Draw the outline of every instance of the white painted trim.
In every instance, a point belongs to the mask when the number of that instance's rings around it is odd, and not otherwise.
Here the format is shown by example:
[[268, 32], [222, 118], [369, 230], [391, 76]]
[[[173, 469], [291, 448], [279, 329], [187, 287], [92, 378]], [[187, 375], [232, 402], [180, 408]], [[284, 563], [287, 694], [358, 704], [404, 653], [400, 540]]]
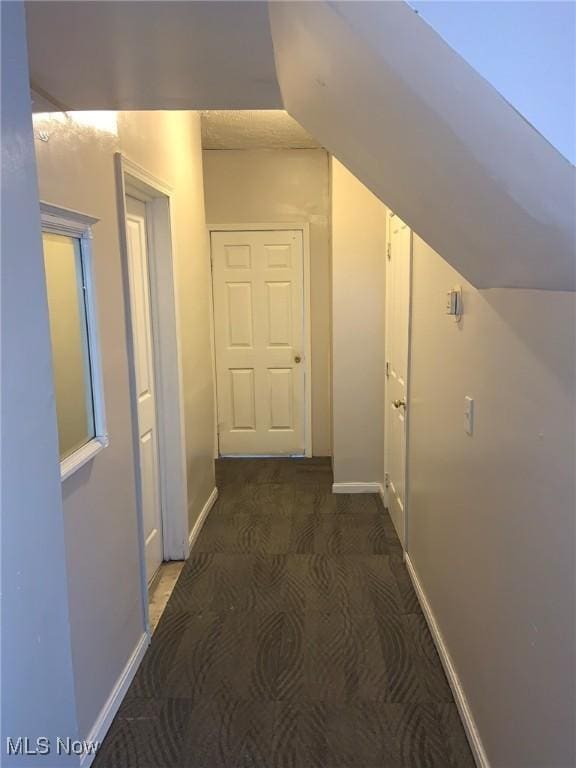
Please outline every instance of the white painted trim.
[[407, 553], [409, 550], [409, 524], [410, 502], [410, 443], [412, 400], [411, 396], [412, 388], [412, 378], [411, 374], [412, 358], [412, 318], [413, 296], [414, 254], [414, 232], [410, 229], [410, 266], [409, 289], [408, 312], [408, 334], [407, 367], [406, 398], [408, 405], [406, 413], [405, 469], [404, 530], [404, 548]]
[[474, 717], [456, 670], [441, 632], [416, 571], [408, 554], [406, 552], [405, 557], [406, 566], [440, 658], [454, 697], [476, 763], [479, 768], [490, 768], [489, 764]]
[[218, 459], [220, 454], [219, 447], [218, 406], [217, 381], [216, 351], [215, 332], [214, 305], [214, 290], [212, 266], [212, 254], [211, 233], [208, 229], [208, 242], [209, 246], [208, 261], [208, 270], [209, 320], [210, 346], [212, 369], [213, 409], [213, 431], [214, 435], [213, 446], [213, 460]]
[[387, 434], [388, 422], [387, 394], [388, 380], [388, 310], [387, 301], [388, 279], [388, 250], [390, 246], [390, 212], [388, 208], [384, 218], [386, 248], [384, 276], [384, 331], [383, 335], [384, 343], [384, 386], [382, 394], [384, 403], [383, 416], [383, 464], [382, 468], [384, 481], [382, 487], [382, 494], [381, 496], [384, 507], [388, 510], [388, 483], [386, 474], [388, 462], [387, 452], [388, 446]]
[[164, 181], [155, 176], [141, 166], [131, 160], [123, 154], [119, 152], [114, 155], [121, 162], [124, 173], [130, 177], [130, 185], [140, 190], [147, 200], [160, 196], [171, 198], [173, 194], [173, 188]]
[[64, 481], [76, 471], [91, 460], [108, 445], [107, 439], [97, 437], [82, 446], [60, 462], [60, 471], [61, 481]]
[[[409, 451], [411, 408], [411, 359], [413, 272], [413, 231], [409, 228], [410, 234], [409, 279], [408, 316], [408, 339], [406, 381], [406, 396], [407, 404], [405, 428], [406, 433], [405, 446], [405, 482], [403, 515], [404, 519], [403, 544], [404, 550], [408, 552], [409, 508]], [[388, 377], [385, 373], [384, 410], [384, 476], [386, 477], [389, 461], [389, 430], [387, 406], [388, 402]], [[387, 365], [388, 351], [390, 342], [389, 333], [389, 321], [387, 309], [390, 300], [388, 281], [389, 276], [388, 259], [386, 255], [385, 304], [385, 366]], [[389, 209], [386, 224], [386, 234], [387, 252], [391, 245], [391, 231], [390, 220], [397, 215]], [[389, 508], [388, 488], [384, 484], [383, 495], [384, 507]]]
[[381, 484], [377, 482], [342, 482], [338, 483], [333, 483], [332, 488], [332, 493], [337, 494], [346, 494], [369, 493], [383, 495], [383, 489]]
[[310, 242], [310, 229], [309, 224], [305, 223], [302, 228], [303, 241], [304, 275], [304, 316], [305, 372], [305, 456], [310, 459], [313, 455], [312, 442], [312, 365], [311, 318], [311, 265]]
[[282, 231], [287, 230], [302, 230], [304, 227], [309, 226], [307, 222], [300, 221], [296, 222], [292, 221], [288, 222], [260, 222], [220, 223], [209, 223], [208, 228], [210, 232], [215, 231], [274, 231], [278, 230]]
[[91, 398], [90, 408], [92, 407], [94, 435], [89, 441], [60, 462], [60, 473], [62, 482], [92, 459], [109, 444], [106, 422], [102, 365], [99, 335], [97, 306], [93, 270], [92, 242], [93, 238], [92, 226], [100, 220], [86, 214], [40, 201], [42, 231], [71, 237], [80, 240], [80, 258], [84, 291], [84, 309], [85, 313], [88, 355], [88, 364], [90, 372]]
[[[87, 742], [97, 742], [102, 743], [104, 739], [140, 664], [150, 642], [151, 636], [147, 632], [142, 634], [133, 652], [124, 669], [115, 684], [109, 696], [86, 739]], [[84, 753], [80, 760], [80, 768], [88, 768], [97, 755]]]
[[215, 487], [208, 498], [201, 511], [189, 535], [188, 542], [188, 555], [194, 544], [209, 513], [214, 505], [218, 497], [218, 489]]
[[149, 228], [150, 272], [156, 382], [157, 425], [159, 444], [164, 555], [164, 560], [177, 560], [186, 558], [188, 525], [187, 504], [187, 482], [182, 359], [181, 354], [176, 262], [173, 232], [172, 187], [118, 152], [115, 160], [122, 177], [123, 193], [120, 200], [122, 207], [121, 237], [125, 248], [125, 195], [130, 194], [146, 202]]
[[383, 505], [386, 510], [387, 508], [387, 495], [385, 485], [381, 484], [379, 484], [379, 488], [378, 492], [381, 499]]
[[126, 228], [126, 194], [130, 193], [146, 203], [149, 222], [150, 277], [152, 305], [156, 385], [157, 429], [158, 430], [163, 539], [163, 556], [165, 560], [181, 560], [187, 558], [188, 548], [187, 472], [185, 439], [183, 381], [176, 266], [173, 231], [172, 188], [118, 152], [115, 156], [119, 234], [121, 244], [125, 302], [128, 332], [127, 337], [132, 408], [134, 457], [137, 486], [141, 595], [144, 624], [149, 632], [149, 608], [140, 476], [132, 322], [131, 318], [130, 289]]
[[80, 238], [85, 237], [92, 239], [91, 227], [99, 221], [99, 219], [74, 210], [62, 208], [44, 201], [40, 201], [41, 218], [43, 231], [50, 231], [56, 234], [62, 234]]
[[[310, 227], [309, 222], [296, 222], [217, 224], [208, 224], [211, 248], [211, 232], [234, 231], [282, 231], [293, 230], [302, 232], [303, 254], [303, 291], [304, 327], [304, 349], [305, 411], [304, 415], [305, 449], [304, 456], [308, 458], [313, 456], [312, 435], [312, 354], [311, 331], [311, 267], [310, 244]], [[217, 413], [218, 405], [216, 387], [216, 367], [214, 362], [215, 412]], [[212, 321], [212, 344], [215, 358], [215, 347], [214, 324]], [[215, 445], [218, 445], [218, 438], [217, 427], [218, 419], [216, 416], [216, 426]]]

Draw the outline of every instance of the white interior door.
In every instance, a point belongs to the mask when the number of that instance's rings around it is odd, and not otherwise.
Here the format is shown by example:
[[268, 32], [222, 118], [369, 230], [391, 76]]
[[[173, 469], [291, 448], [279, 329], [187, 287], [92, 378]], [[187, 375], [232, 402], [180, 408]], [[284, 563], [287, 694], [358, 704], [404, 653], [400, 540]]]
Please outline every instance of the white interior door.
[[158, 440], [156, 425], [155, 377], [148, 252], [146, 210], [146, 204], [127, 195], [126, 200], [128, 254], [132, 319], [138, 426], [142, 509], [145, 544], [147, 578], [149, 583], [162, 562], [163, 556], [162, 523], [160, 496]]
[[305, 395], [303, 269], [303, 239], [301, 231], [237, 231], [211, 233], [219, 445], [220, 455], [303, 455], [305, 451]]
[[411, 279], [411, 230], [393, 213], [389, 219], [389, 244], [386, 275], [386, 353], [387, 367], [386, 384], [385, 447], [388, 508], [400, 540], [405, 546], [406, 468], [406, 450], [407, 428], [409, 324]]

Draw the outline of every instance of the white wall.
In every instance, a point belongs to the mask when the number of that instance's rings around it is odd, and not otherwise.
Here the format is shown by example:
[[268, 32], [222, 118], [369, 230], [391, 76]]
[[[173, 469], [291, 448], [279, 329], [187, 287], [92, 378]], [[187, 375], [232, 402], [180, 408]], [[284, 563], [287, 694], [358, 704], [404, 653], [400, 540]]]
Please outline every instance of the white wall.
[[94, 227], [93, 255], [104, 380], [105, 403], [110, 445], [93, 460], [62, 484], [74, 670], [79, 728], [85, 738], [144, 631], [140, 576], [126, 326], [113, 154], [120, 148], [126, 155], [174, 188], [173, 215], [184, 377], [189, 513], [191, 526], [214, 486], [213, 461], [213, 413], [208, 303], [208, 250], [204, 220], [199, 117], [191, 112], [118, 114], [118, 132], [111, 120], [111, 133], [73, 122], [49, 122], [37, 126], [48, 132], [48, 142], [36, 141], [40, 195], [46, 202], [83, 211], [100, 219]]
[[332, 318], [333, 348], [332, 367], [333, 389], [333, 463], [335, 483], [356, 482], [383, 482], [384, 464], [383, 454], [384, 438], [384, 391], [385, 367], [384, 346], [386, 235], [386, 207], [336, 159], [332, 159]]
[[576, 238], [576, 169], [479, 75], [403, 2], [270, 2], [269, 8], [278, 74], [285, 108], [300, 124], [476, 286], [575, 290], [574, 245]]
[[330, 370], [330, 282], [329, 183], [328, 156], [324, 149], [300, 150], [209, 150], [204, 152], [204, 178], [207, 218], [209, 224], [269, 222], [310, 222], [311, 274], [312, 421], [312, 449], [315, 456], [331, 455], [330, 401], [331, 397]]
[[0, 762], [4, 765], [30, 765], [23, 757], [6, 757], [6, 737], [45, 736], [55, 740], [58, 735], [77, 736], [64, 546], [64, 525], [60, 484], [57, 428], [53, 391], [48, 312], [44, 274], [30, 105], [23, 7], [21, 2], [1, 3], [1, 107], [2, 155], [1, 191], [2, 217], [1, 240], [1, 564], [1, 730]]
[[575, 2], [551, 1], [513, 2], [423, 1], [415, 2], [411, 0], [410, 4], [459, 54], [483, 76], [572, 163], [576, 162], [576, 17]]
[[[410, 447], [410, 494], [408, 508], [408, 550], [454, 661], [492, 768], [533, 766], [564, 768], [575, 765], [574, 727], [575, 695], [575, 526], [576, 300], [573, 293], [515, 290], [477, 291], [416, 235], [414, 241]], [[444, 313], [445, 291], [459, 283], [464, 287], [464, 315], [460, 326]], [[464, 395], [475, 399], [475, 425], [473, 437], [464, 433]]]
[[[31, 2], [26, 7], [32, 81], [41, 89], [72, 109], [176, 110], [197, 109], [278, 109], [282, 107], [276, 76], [266, 2], [237, 2], [233, 0], [214, 2], [88, 2], [54, 1], [47, 6], [42, 2]], [[79, 34], [79, 30], [89, 30], [89, 34]]]

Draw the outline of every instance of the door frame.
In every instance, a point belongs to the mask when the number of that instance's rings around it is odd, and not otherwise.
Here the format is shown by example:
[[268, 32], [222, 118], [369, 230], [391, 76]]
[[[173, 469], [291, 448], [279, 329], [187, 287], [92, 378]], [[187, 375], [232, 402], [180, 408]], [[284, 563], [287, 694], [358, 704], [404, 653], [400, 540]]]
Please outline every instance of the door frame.
[[[408, 339], [406, 381], [406, 397], [407, 405], [405, 419], [405, 482], [404, 515], [404, 550], [407, 555], [409, 551], [409, 481], [410, 477], [409, 456], [411, 409], [411, 389], [412, 319], [413, 277], [413, 245], [414, 233], [410, 227], [410, 247], [409, 264], [410, 276], [409, 283], [408, 318]], [[388, 478], [389, 428], [387, 411], [389, 378], [387, 352], [389, 345], [389, 325], [387, 315], [385, 321], [385, 354], [384, 401], [385, 405], [384, 438], [384, 476], [383, 501], [385, 508], [389, 506]], [[391, 220], [396, 214], [389, 210], [387, 214], [386, 229], [386, 267], [390, 259], [392, 226]], [[385, 291], [385, 309], [388, 304], [388, 268], [386, 268]]]
[[241, 231], [247, 232], [256, 231], [298, 231], [302, 232], [303, 252], [303, 301], [304, 321], [303, 325], [304, 345], [304, 425], [305, 446], [304, 455], [307, 459], [312, 457], [312, 405], [311, 401], [312, 387], [311, 373], [312, 365], [311, 338], [311, 273], [310, 244], [310, 227], [308, 222], [300, 222], [248, 223], [213, 223], [208, 225], [210, 240], [210, 268], [211, 334], [211, 341], [213, 356], [213, 370], [215, 417], [215, 458], [219, 458], [218, 413], [217, 384], [216, 377], [216, 347], [214, 321], [212, 254], [212, 232]]
[[126, 194], [146, 203], [152, 331], [155, 377], [155, 399], [157, 427], [163, 545], [163, 560], [184, 560], [188, 555], [188, 536], [187, 483], [182, 362], [180, 347], [179, 314], [177, 295], [177, 273], [174, 253], [172, 188], [118, 151], [115, 156], [118, 214], [128, 343], [132, 423], [138, 515], [142, 595], [147, 627], [148, 623], [148, 587], [146, 569], [138, 432], [134, 349], [127, 236]]

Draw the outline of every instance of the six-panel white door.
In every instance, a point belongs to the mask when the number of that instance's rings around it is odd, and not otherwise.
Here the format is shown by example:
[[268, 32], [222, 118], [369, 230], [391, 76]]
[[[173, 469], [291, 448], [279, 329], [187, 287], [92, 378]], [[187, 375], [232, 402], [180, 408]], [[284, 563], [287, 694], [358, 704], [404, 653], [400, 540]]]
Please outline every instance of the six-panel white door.
[[149, 583], [163, 561], [162, 520], [159, 487], [159, 464], [156, 422], [155, 377], [147, 235], [146, 208], [144, 203], [134, 198], [126, 196], [128, 258], [137, 407], [140, 465], [141, 494], [145, 547], [147, 579]]
[[386, 381], [385, 446], [388, 508], [401, 542], [405, 546], [405, 514], [407, 414], [408, 402], [408, 365], [411, 270], [411, 231], [399, 217], [393, 214], [389, 218], [389, 247], [386, 274], [386, 348], [387, 374]]
[[236, 231], [232, 232], [213, 232], [211, 236], [218, 415], [219, 449], [221, 455], [303, 455], [305, 450], [305, 419], [303, 263], [303, 240], [301, 231]]

